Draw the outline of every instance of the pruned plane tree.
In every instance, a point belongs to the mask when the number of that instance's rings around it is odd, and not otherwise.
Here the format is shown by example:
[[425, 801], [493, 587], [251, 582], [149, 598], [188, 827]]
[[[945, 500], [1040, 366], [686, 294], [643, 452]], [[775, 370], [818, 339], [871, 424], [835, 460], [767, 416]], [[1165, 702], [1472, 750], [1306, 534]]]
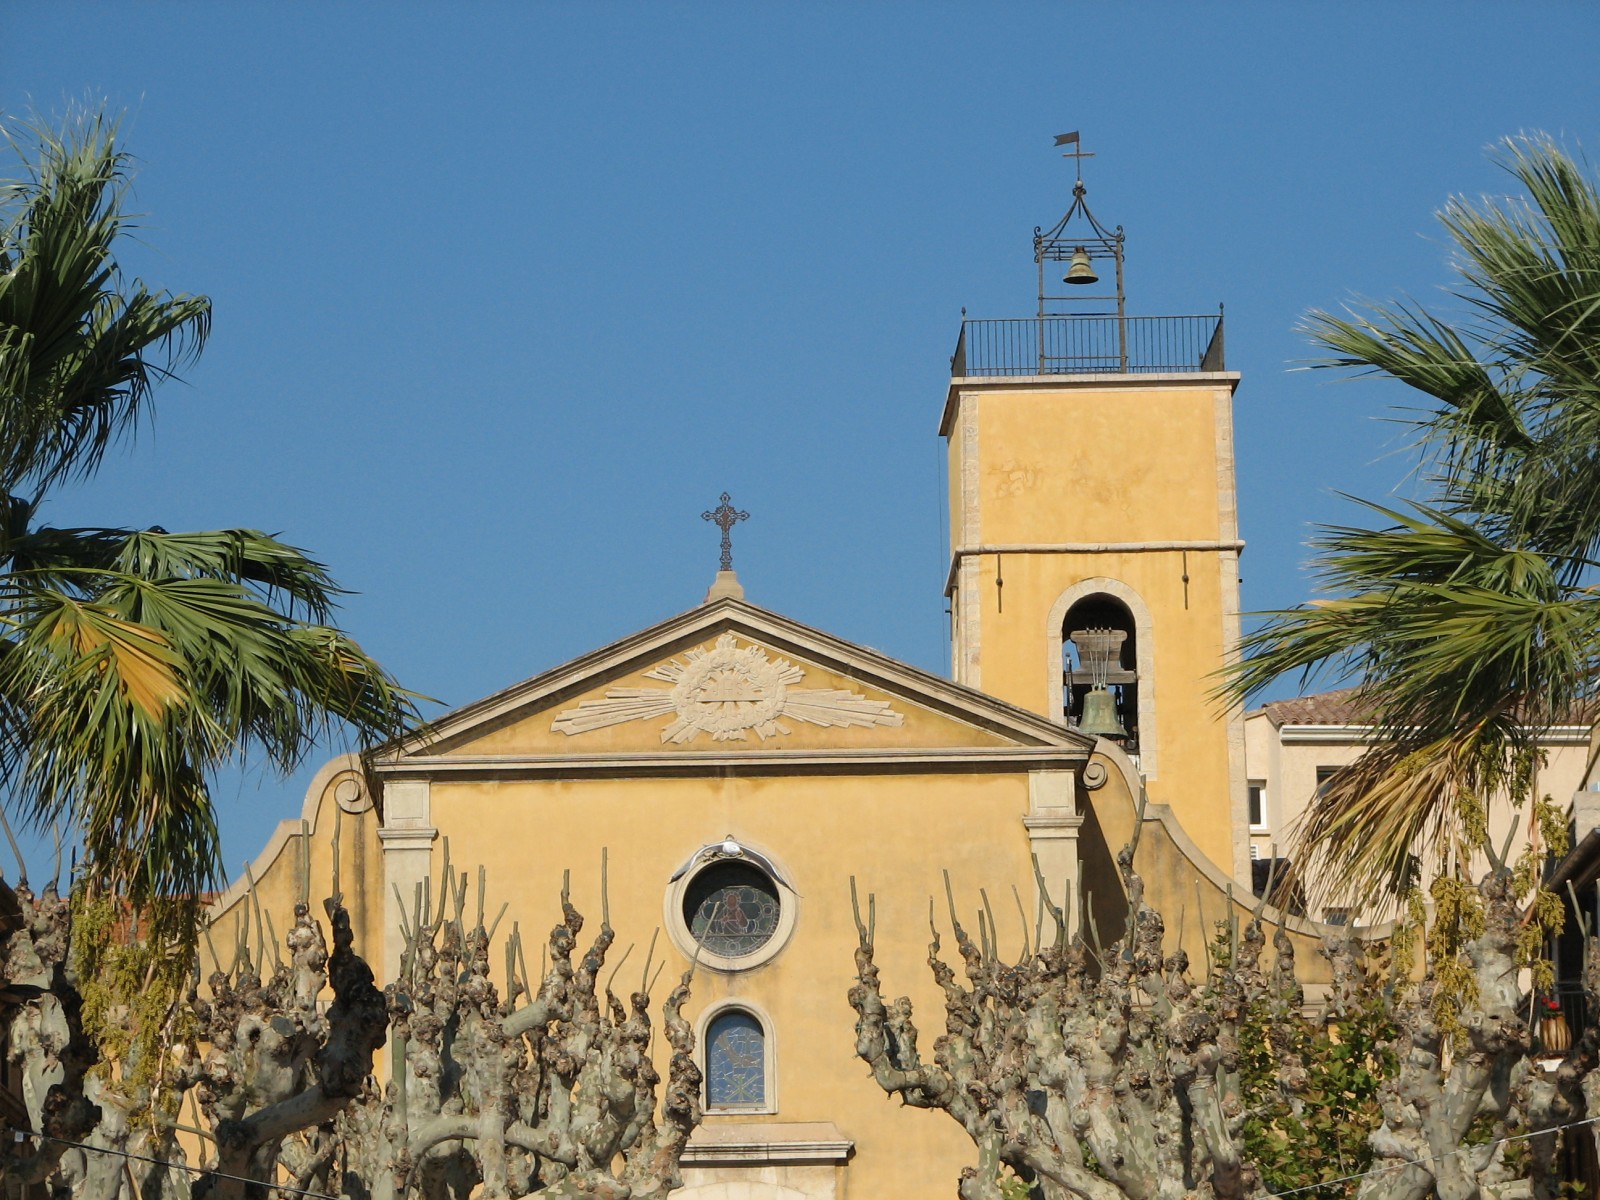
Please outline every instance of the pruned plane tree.
[[875, 958], [875, 905], [856, 905], [856, 1049], [880, 1089], [911, 1107], [942, 1111], [959, 1123], [975, 1145], [977, 1160], [956, 1182], [961, 1200], [1015, 1200], [1021, 1190], [1047, 1200], [1243, 1200], [1288, 1193], [1311, 1200], [1546, 1200], [1563, 1194], [1562, 1139], [1581, 1139], [1600, 1151], [1600, 1027], [1600, 942], [1590, 938], [1585, 984], [1590, 1018], [1561, 1055], [1546, 1052], [1529, 1026], [1527, 907], [1505, 862], [1497, 861], [1474, 889], [1482, 919], [1444, 931], [1438, 922], [1387, 943], [1366, 943], [1346, 930], [1329, 930], [1322, 947], [1333, 977], [1326, 1000], [1308, 1007], [1295, 972], [1295, 946], [1281, 923], [1272, 931], [1259, 906], [1251, 919], [1219, 922], [1202, 968], [1181, 949], [1165, 951], [1163, 917], [1148, 905], [1130, 845], [1117, 858], [1129, 912], [1123, 936], [1103, 948], [1090, 919], [1080, 937], [1037, 880], [1055, 937], [1035, 937], [1014, 962], [1003, 957], [986, 897], [974, 938], [948, 907], [964, 978], [944, 958], [931, 904], [928, 963], [944, 1002], [944, 1030], [924, 1053], [909, 998], [885, 999]]
[[[485, 925], [481, 869], [473, 921], [469, 880], [447, 862], [441, 876], [410, 899], [401, 976], [381, 992], [353, 944], [350, 920], [337, 894], [326, 902], [327, 929], [302, 897], [282, 943], [266, 940], [259, 908], [253, 948], [248, 924], [240, 925], [229, 965], [192, 984], [166, 1016], [160, 1068], [107, 1056], [85, 1032], [83, 981], [73, 947], [74, 904], [52, 883], [37, 893], [20, 881], [11, 911], [0, 914], [0, 1044], [21, 1103], [0, 1109], [0, 1196], [73, 1200], [240, 1200], [300, 1194], [365, 1198], [590, 1197], [599, 1200], [659, 1200], [680, 1183], [678, 1159], [701, 1114], [692, 1029], [684, 1017], [690, 974], [669, 991], [662, 1007], [664, 1079], [653, 1054], [651, 953], [638, 988], [623, 1001], [611, 989], [621, 962], [601, 981], [615, 935], [606, 919], [586, 949], [579, 941], [584, 922], [563, 883], [560, 918], [544, 947], [541, 975], [530, 976], [519, 930], [502, 939], [504, 983], [492, 979], [491, 948], [499, 918]], [[390, 1081], [377, 1082], [375, 1056], [388, 1040]]]

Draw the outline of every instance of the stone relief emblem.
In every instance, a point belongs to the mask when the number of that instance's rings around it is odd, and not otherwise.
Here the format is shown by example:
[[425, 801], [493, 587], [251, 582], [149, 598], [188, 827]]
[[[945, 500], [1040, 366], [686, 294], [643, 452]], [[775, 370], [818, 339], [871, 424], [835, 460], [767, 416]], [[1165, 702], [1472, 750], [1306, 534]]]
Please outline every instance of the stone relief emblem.
[[744, 740], [751, 731], [761, 739], [791, 732], [784, 718], [824, 727], [899, 726], [904, 718], [886, 703], [840, 689], [797, 688], [805, 672], [785, 659], [771, 660], [765, 651], [754, 645], [739, 646], [732, 633], [723, 633], [710, 650], [696, 648], [645, 673], [646, 677], [670, 683], [672, 688], [611, 688], [602, 700], [586, 700], [556, 716], [551, 728], [569, 736], [632, 721], [668, 716], [675, 718], [660, 733], [663, 743], [687, 744], [705, 732], [715, 741]]

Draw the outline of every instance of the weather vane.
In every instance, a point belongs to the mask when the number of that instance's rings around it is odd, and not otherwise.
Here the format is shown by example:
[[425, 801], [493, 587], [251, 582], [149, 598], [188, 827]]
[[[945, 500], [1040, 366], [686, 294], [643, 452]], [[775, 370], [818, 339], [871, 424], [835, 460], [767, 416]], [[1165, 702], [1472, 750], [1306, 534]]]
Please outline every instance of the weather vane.
[[1092, 153], [1081, 151], [1080, 136], [1078, 130], [1067, 133], [1056, 135], [1054, 144], [1058, 147], [1069, 144], [1073, 149], [1063, 152], [1063, 158], [1075, 158], [1075, 171], [1081, 186], [1081, 177], [1082, 173], [1081, 164], [1082, 159], [1096, 156]]
[[731, 529], [735, 523], [749, 518], [749, 513], [732, 508], [730, 494], [726, 491], [721, 494], [719, 508], [702, 513], [702, 519], [714, 522], [721, 530], [721, 547], [720, 570], [724, 572], [732, 571]]

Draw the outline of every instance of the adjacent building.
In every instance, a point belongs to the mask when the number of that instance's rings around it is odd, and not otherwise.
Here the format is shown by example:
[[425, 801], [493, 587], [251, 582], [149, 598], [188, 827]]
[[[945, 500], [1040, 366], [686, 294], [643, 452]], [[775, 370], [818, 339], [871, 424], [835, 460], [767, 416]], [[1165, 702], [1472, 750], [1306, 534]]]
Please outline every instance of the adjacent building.
[[[1269, 861], [1287, 857], [1295, 840], [1297, 822], [1324, 783], [1340, 768], [1358, 759], [1373, 739], [1373, 729], [1353, 687], [1270, 702], [1246, 714], [1244, 728], [1247, 781], [1245, 825], [1256, 885], [1264, 880]], [[1562, 806], [1573, 805], [1578, 839], [1595, 825], [1597, 814], [1592, 811], [1600, 792], [1590, 792], [1591, 727], [1588, 723], [1552, 726], [1539, 740], [1545, 756], [1536, 773], [1536, 790]], [[1525, 845], [1530, 819], [1522, 813], [1514, 834], [1510, 824], [1517, 815], [1509, 804], [1499, 804], [1491, 812], [1490, 837], [1498, 844], [1512, 834], [1514, 849]], [[1341, 924], [1352, 916], [1345, 897], [1311, 897], [1312, 918]]]

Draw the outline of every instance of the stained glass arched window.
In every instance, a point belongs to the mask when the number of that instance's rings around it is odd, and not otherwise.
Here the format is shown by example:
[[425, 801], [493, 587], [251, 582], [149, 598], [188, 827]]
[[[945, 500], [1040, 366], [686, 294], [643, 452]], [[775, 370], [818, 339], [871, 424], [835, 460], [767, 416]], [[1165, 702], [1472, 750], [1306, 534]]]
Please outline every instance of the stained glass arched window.
[[715, 1016], [708, 1025], [706, 1036], [706, 1101], [710, 1107], [763, 1107], [766, 1103], [765, 1032], [759, 1020], [747, 1011], [730, 1009]]

